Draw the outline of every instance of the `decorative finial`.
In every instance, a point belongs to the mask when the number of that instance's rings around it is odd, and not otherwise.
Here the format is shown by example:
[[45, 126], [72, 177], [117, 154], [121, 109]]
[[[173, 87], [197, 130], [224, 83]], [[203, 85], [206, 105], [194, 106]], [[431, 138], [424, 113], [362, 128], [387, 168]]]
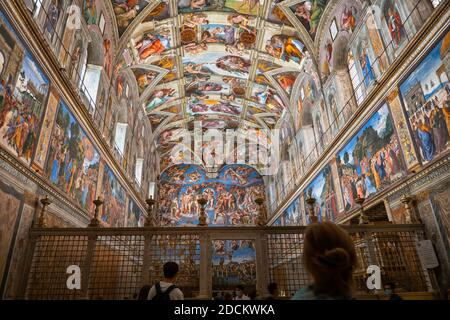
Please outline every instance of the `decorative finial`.
[[260, 226], [265, 226], [267, 221], [266, 222], [267, 218], [265, 207], [264, 204], [265, 203], [264, 198], [260, 197], [259, 196], [256, 200], [255, 198], [255, 202], [259, 207], [259, 213], [257, 221], [257, 225]]
[[46, 209], [52, 202], [49, 198], [47, 194], [43, 199], [40, 200], [42, 206], [40, 214], [37, 225], [36, 226], [40, 228], [44, 228], [47, 226], [46, 223], [46, 216], [45, 218]]
[[99, 209], [103, 202], [99, 196], [96, 200], [93, 201], [93, 202], [95, 206], [94, 216], [88, 226], [91, 227], [99, 227], [100, 224], [99, 221], [98, 217], [99, 213]]
[[406, 223], [410, 224], [413, 223], [421, 223], [421, 219], [418, 216], [415, 209], [413, 205], [414, 201], [413, 197], [404, 194], [401, 198], [400, 200], [402, 204], [404, 204], [406, 215], [405, 213]]
[[197, 201], [200, 206], [200, 210], [199, 221], [198, 226], [208, 226], [207, 222], [207, 218], [205, 210], [205, 206], [207, 202], [207, 200], [202, 196], [200, 196], [197, 200]]
[[318, 222], [318, 218], [315, 214], [315, 207], [316, 199], [314, 198], [310, 195], [306, 200], [306, 202], [309, 208], [309, 214], [311, 223], [316, 223]]
[[146, 202], [148, 206], [147, 211], [147, 215], [145, 223], [145, 227], [152, 227], [156, 225], [155, 220], [153, 209], [154, 206], [156, 201], [154, 200], [152, 195], [150, 195], [149, 199], [146, 200]]
[[360, 207], [360, 215], [359, 224], [362, 225], [369, 224], [369, 220], [365, 213], [363, 206], [365, 200], [366, 199], [359, 196], [355, 199], [355, 203], [359, 205]]

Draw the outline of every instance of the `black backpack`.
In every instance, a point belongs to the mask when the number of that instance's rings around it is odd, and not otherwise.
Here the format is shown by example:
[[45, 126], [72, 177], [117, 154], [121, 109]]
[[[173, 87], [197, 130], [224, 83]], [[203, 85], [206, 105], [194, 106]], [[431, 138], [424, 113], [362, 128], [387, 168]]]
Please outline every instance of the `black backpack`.
[[177, 288], [176, 285], [171, 285], [166, 291], [162, 292], [160, 284], [160, 282], [159, 282], [155, 284], [156, 294], [152, 299], [157, 301], [159, 300], [163, 301], [164, 300], [171, 300], [170, 295], [170, 294], [173, 290]]

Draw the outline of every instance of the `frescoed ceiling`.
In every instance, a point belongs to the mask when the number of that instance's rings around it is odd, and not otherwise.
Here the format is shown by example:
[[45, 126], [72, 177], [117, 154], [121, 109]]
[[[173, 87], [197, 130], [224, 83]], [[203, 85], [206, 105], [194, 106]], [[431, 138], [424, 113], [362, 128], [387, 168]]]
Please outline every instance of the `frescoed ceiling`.
[[117, 32], [120, 38], [116, 61], [115, 78], [127, 74], [134, 81], [140, 96], [140, 102], [151, 122], [153, 135], [163, 159], [169, 153], [174, 144], [167, 141], [180, 128], [193, 129], [195, 120], [202, 120], [205, 128], [229, 129], [242, 128], [274, 128], [285, 109], [289, 107], [291, 94], [297, 79], [304, 71], [305, 60], [310, 59], [311, 48], [320, 18], [327, 4], [326, 0], [299, 1], [293, 0], [111, 0], [116, 19]]

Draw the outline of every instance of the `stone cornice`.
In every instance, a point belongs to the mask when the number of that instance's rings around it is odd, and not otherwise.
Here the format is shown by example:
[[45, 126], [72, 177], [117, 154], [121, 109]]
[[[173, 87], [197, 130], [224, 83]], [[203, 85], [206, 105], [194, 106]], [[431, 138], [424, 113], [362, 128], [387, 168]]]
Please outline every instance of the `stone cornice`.
[[127, 193], [145, 213], [145, 205], [143, 200], [139, 193], [135, 188], [133, 182], [128, 180], [125, 170], [119, 165], [110, 148], [106, 143], [101, 133], [94, 123], [80, 96], [73, 86], [70, 80], [60, 68], [59, 62], [53, 53], [52, 49], [39, 31], [37, 26], [24, 4], [20, 1], [5, 1], [2, 4], [7, 14], [12, 18], [11, 23], [26, 42], [30, 51], [37, 60], [53, 86], [58, 89], [61, 96], [67, 104], [88, 135], [92, 140], [101, 154], [101, 159], [107, 163], [127, 192]]

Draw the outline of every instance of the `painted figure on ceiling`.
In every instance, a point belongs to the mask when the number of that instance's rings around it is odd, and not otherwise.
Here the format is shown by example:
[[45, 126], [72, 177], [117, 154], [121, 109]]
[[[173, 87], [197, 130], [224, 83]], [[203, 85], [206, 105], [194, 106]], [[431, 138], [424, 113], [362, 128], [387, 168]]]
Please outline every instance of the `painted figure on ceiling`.
[[311, 34], [315, 34], [317, 30], [319, 23], [326, 6], [327, 2], [327, 0], [312, 0], [311, 16], [310, 27], [311, 27], [310, 32]]
[[216, 66], [221, 69], [229, 72], [248, 73], [251, 65], [250, 61], [246, 59], [236, 56], [231, 55], [229, 56], [225, 56], [221, 58], [217, 59]]
[[159, 89], [161, 90], [156, 90], [152, 95], [149, 100], [149, 102], [146, 107], [146, 110], [151, 110], [167, 102], [171, 101], [175, 99], [173, 96], [175, 94], [175, 90], [173, 89]]
[[178, 3], [178, 7], [184, 9], [189, 8], [193, 10], [201, 10], [203, 9], [210, 4], [208, 0], [179, 0]]
[[267, 41], [266, 50], [268, 53], [277, 58], [286, 61], [292, 60], [298, 63], [300, 63], [304, 56], [304, 50], [305, 48], [301, 41], [293, 37], [288, 37], [280, 35], [274, 35], [271, 39]]
[[149, 33], [143, 37], [143, 39], [137, 43], [135, 47], [138, 51], [139, 57], [141, 60], [145, 60], [147, 58], [152, 55], [161, 53], [170, 47], [170, 43], [169, 36], [170, 31], [165, 30], [160, 34], [156, 34], [156, 35]]
[[305, 27], [308, 32], [310, 31], [311, 27], [310, 25], [311, 21], [311, 10], [312, 6], [311, 1], [303, 1], [297, 5], [294, 12], [300, 21]]
[[250, 33], [252, 32], [249, 28], [249, 24], [251, 17], [246, 16], [241, 14], [230, 14], [227, 19], [228, 23], [234, 27], [243, 29]]
[[56, 1], [52, 1], [49, 6], [46, 18], [45, 26], [45, 30], [52, 36], [54, 34], [56, 26], [58, 22], [60, 11], [58, 7], [58, 2]]
[[350, 31], [354, 31], [354, 30], [356, 26], [356, 18], [357, 12], [356, 8], [352, 5], [349, 9], [345, 5], [341, 16], [341, 26], [342, 30]]
[[97, 22], [97, 10], [95, 2], [95, 0], [85, 0], [83, 6], [83, 12], [85, 20], [88, 25], [96, 24]]
[[401, 42], [405, 34], [403, 23], [399, 13], [393, 3], [389, 8], [386, 17], [385, 17], [387, 22], [390, 34], [396, 45], [398, 46]]
[[122, 31], [129, 26], [129, 25], [138, 14], [142, 10], [143, 6], [147, 5], [148, 1], [144, 2], [142, 7], [140, 0], [114, 0], [113, 6], [114, 8], [114, 12], [116, 16], [117, 20], [118, 28]]
[[111, 46], [111, 41], [108, 39], [104, 39], [103, 45], [104, 63], [104, 68], [107, 75], [110, 76], [111, 74], [112, 67]]
[[327, 3], [327, 0], [312, 0], [308, 1], [304, 0], [306, 1], [302, 1], [293, 7], [294, 14], [297, 16], [300, 21], [304, 26], [309, 33], [314, 36], [316, 32], [322, 15]]
[[277, 76], [277, 80], [283, 89], [289, 94], [290, 94], [293, 86], [296, 80], [296, 74], [294, 73], [288, 73], [286, 74], [282, 74]]
[[367, 49], [363, 46], [359, 59], [361, 66], [361, 68], [363, 73], [364, 81], [367, 88], [370, 84], [373, 79], [374, 81], [374, 75], [370, 58], [367, 52]]
[[259, 0], [243, 0], [242, 3], [242, 4], [239, 8], [239, 10], [241, 10], [246, 7], [247, 7], [249, 12], [251, 12], [255, 7], [259, 5]]

